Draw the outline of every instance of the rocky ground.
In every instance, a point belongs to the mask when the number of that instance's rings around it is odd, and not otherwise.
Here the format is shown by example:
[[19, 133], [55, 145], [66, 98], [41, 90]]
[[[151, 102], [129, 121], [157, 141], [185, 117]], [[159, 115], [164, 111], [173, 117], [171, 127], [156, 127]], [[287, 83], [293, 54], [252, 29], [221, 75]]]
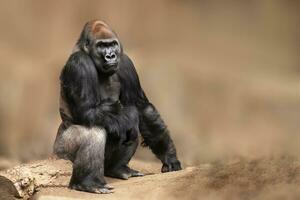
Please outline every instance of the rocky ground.
[[[41, 200], [54, 200], [89, 199], [87, 200], [100, 199], [213, 199], [211, 200], [226, 199], [300, 199], [300, 160], [289, 157], [279, 157], [275, 158], [266, 158], [247, 160], [249, 159], [239, 159], [224, 163], [220, 162], [205, 164], [195, 167], [187, 167], [181, 171], [162, 174], [158, 172], [161, 164], [136, 160], [131, 161], [131, 166], [147, 174], [146, 176], [137, 178], [132, 178], [126, 181], [122, 180], [107, 178], [108, 183], [115, 187], [114, 194], [93, 194], [71, 190], [67, 188], [71, 172], [71, 166], [69, 162], [62, 160], [51, 159], [40, 161], [18, 166], [2, 172], [0, 174], [12, 181], [23, 198], [30, 198]], [[13, 199], [11, 194], [16, 194], [14, 190], [10, 188], [9, 181], [4, 184], [4, 180], [0, 185], [0, 193], [2, 198], [7, 199]]]

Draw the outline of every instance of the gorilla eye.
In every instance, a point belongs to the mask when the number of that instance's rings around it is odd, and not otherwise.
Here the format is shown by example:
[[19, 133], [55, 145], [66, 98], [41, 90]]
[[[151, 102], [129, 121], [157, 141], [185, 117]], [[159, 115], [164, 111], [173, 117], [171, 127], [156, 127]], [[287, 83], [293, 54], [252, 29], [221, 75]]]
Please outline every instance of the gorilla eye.
[[97, 43], [97, 47], [99, 48], [103, 48], [107, 45], [105, 43], [100, 41], [100, 42]]
[[112, 47], [113, 46], [117, 46], [118, 44], [118, 42], [114, 40], [114, 41], [111, 42]]
[[118, 46], [118, 42], [115, 40], [111, 41], [99, 41], [96, 43], [96, 47], [99, 49], [112, 48], [117, 48]]

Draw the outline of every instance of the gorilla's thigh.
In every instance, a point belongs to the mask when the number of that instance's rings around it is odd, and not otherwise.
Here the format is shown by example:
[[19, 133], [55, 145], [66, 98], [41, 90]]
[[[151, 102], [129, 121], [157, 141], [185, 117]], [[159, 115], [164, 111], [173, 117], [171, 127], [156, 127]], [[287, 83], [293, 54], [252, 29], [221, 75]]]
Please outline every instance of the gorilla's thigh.
[[106, 140], [106, 132], [104, 129], [97, 127], [92, 127], [90, 128], [78, 125], [72, 125], [66, 128], [62, 124], [59, 129], [56, 140], [54, 146], [54, 153], [60, 158], [71, 160], [73, 163], [78, 153], [82, 154], [86, 154], [85, 157], [93, 156], [93, 152], [98, 151], [98, 153], [104, 153], [105, 144]]

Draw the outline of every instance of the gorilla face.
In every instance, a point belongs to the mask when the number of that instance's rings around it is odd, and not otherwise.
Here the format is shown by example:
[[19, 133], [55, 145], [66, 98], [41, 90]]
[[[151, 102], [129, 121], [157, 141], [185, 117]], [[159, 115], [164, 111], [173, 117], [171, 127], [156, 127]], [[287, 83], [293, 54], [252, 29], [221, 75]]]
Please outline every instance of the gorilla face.
[[98, 72], [103, 75], [112, 75], [117, 71], [119, 66], [120, 56], [122, 54], [122, 50], [121, 45], [116, 34], [110, 28], [107, 24], [101, 21], [97, 20], [89, 21], [85, 26], [77, 43], [77, 47], [87, 53], [93, 61]]
[[114, 74], [118, 69], [118, 65], [120, 60], [120, 56], [121, 50], [120, 45], [117, 39], [113, 38], [111, 39], [97, 39], [91, 44], [90, 45], [90, 55], [96, 66], [97, 70], [105, 74], [110, 75]]

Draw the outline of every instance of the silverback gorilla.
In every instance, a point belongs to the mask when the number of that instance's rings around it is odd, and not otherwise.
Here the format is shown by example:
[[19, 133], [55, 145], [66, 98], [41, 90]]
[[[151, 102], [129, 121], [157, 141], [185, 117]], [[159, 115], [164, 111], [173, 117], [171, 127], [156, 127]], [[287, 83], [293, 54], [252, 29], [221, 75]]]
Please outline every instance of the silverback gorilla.
[[149, 146], [152, 151], [161, 161], [163, 165], [161, 171], [166, 172], [180, 170], [181, 166], [176, 154], [176, 150], [166, 126], [155, 107], [150, 103], [141, 87], [137, 73], [131, 60], [123, 51], [121, 44], [117, 36], [105, 22], [94, 20], [86, 24], [72, 53], [61, 72], [60, 79], [61, 86], [60, 111], [62, 122], [59, 127], [54, 146], [54, 153], [60, 158], [71, 160], [73, 164], [73, 169], [69, 187], [76, 190], [98, 193], [111, 193], [113, 188], [106, 184], [104, 176], [126, 179], [137, 176], [143, 176], [143, 174], [126, 166], [134, 154], [138, 145], [138, 136], [140, 132], [144, 140], [142, 145]]

